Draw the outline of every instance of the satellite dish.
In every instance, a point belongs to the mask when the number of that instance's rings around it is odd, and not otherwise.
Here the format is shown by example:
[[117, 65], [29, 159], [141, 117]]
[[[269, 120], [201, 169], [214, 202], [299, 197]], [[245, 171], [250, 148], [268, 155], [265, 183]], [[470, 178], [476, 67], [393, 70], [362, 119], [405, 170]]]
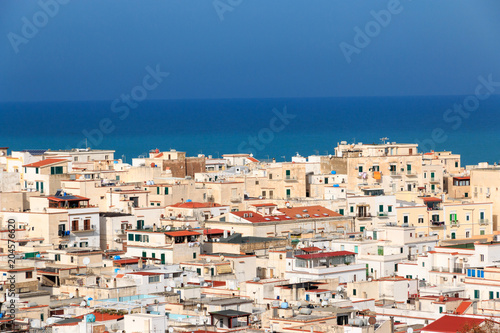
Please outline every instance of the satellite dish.
[[343, 291], [343, 287], [342, 286], [338, 286], [337, 289], [338, 292], [342, 292]]
[[198, 303], [197, 306], [199, 309], [201, 306], [201, 304]]
[[89, 257], [85, 257], [83, 260], [83, 264], [86, 265], [88, 265], [90, 262], [90, 258]]
[[[376, 321], [376, 318], [375, 317], [371, 317], [368, 319], [368, 323], [371, 325], [375, 325]], [[411, 331], [408, 331], [408, 333], [412, 333], [413, 332], [413, 328], [412, 330], [410, 327]]]
[[169, 286], [165, 289], [169, 292], [172, 290], [172, 287]]
[[171, 333], [174, 331], [173, 327], [171, 327], [167, 330]]
[[82, 301], [80, 305], [81, 307], [85, 307], [87, 304], [87, 302], [86, 301]]
[[207, 258], [206, 260], [208, 263], [211, 262], [211, 258]]
[[171, 226], [167, 226], [166, 229], [168, 231], [172, 230], [171, 229]]
[[407, 333], [413, 333], [413, 327], [412, 329], [411, 327], [407, 329]]
[[74, 294], [72, 293], [70, 293], [69, 296], [70, 298], [74, 298]]

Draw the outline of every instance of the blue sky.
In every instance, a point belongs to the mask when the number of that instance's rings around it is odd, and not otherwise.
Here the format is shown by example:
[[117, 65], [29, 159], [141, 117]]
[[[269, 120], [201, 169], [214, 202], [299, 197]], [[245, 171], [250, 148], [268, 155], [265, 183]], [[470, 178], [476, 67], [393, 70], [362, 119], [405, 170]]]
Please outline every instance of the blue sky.
[[[500, 81], [500, 37], [500, 0], [401, 0], [397, 7], [393, 0], [215, 0], [148, 0], [66, 1], [51, 16], [45, 15], [40, 3], [53, 4], [54, 0], [28, 1], [2, 0], [0, 4], [0, 102], [17, 101], [110, 100], [140, 84], [147, 73], [145, 68], [158, 66], [170, 75], [147, 96], [151, 99], [194, 98], [234, 98], [351, 96], [452, 95], [471, 94], [476, 85], [478, 76], [491, 74]], [[366, 33], [367, 24], [374, 29], [369, 44], [359, 48], [347, 58], [340, 47], [341, 43], [355, 47], [355, 27]], [[383, 26], [376, 22], [372, 12], [387, 11], [391, 8], [397, 8]], [[25, 24], [32, 25], [36, 19], [39, 25], [38, 31], [27, 34]]]

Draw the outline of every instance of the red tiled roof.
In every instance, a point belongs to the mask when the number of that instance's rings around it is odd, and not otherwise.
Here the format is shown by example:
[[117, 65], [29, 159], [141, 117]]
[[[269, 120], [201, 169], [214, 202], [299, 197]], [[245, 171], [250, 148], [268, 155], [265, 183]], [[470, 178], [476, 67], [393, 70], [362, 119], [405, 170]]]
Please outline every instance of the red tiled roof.
[[437, 320], [421, 329], [424, 331], [440, 333], [454, 333], [458, 332], [466, 326], [475, 326], [482, 323], [487, 319], [481, 318], [475, 318], [460, 316], [455, 316], [445, 315]]
[[[316, 218], [335, 217], [342, 216], [342, 215], [324, 207], [319, 205], [314, 206], [295, 207], [287, 208], [283, 208], [279, 209], [279, 211], [288, 215], [293, 219], [297, 219], [296, 216], [298, 214], [302, 216], [307, 213], [310, 217], [308, 218]], [[315, 214], [318, 215], [320, 216], [315, 216]], [[307, 210], [306, 212], [303, 210]]]
[[442, 202], [442, 200], [438, 198], [432, 197], [424, 197], [422, 198], [424, 202]]
[[169, 206], [169, 207], [188, 208], [202, 208], [217, 207], [221, 207], [221, 205], [216, 203], [212, 203], [192, 202], [181, 202]]
[[259, 162], [259, 160], [258, 160], [253, 157], [249, 157], [251, 156], [247, 157], [248, 160], [252, 162]]
[[465, 176], [467, 177], [453, 177], [454, 180], [470, 180], [470, 176]]
[[223, 229], [205, 229], [203, 232], [204, 235], [221, 234], [225, 233]]
[[355, 253], [354, 252], [346, 251], [336, 251], [334, 252], [330, 252], [314, 253], [302, 255], [296, 255], [295, 258], [306, 259], [325, 258], [329, 257], [333, 257], [351, 255], [355, 255]]
[[[91, 313], [95, 316], [95, 321], [98, 322], [104, 321], [115, 320], [120, 319], [124, 317], [123, 315], [111, 314], [96, 312]], [[83, 320], [83, 315], [75, 318], [82, 318]]]
[[321, 251], [321, 249], [317, 247], [313, 247], [315, 246], [311, 247], [307, 247], [301, 248], [302, 251], [307, 252], [317, 252]]
[[165, 232], [165, 234], [172, 237], [189, 236], [200, 236], [201, 234], [197, 232], [189, 231], [172, 231], [170, 232]]
[[286, 215], [266, 216], [264, 216], [258, 213], [256, 213], [252, 211], [238, 211], [236, 212], [231, 212], [231, 214], [233, 214], [241, 218], [253, 223], [265, 222], [280, 221], [289, 221], [293, 220], [293, 218]]
[[57, 163], [65, 161], [69, 161], [65, 159], [46, 159], [40, 161], [24, 165], [22, 166], [25, 167], [42, 167], [48, 165]]
[[224, 286], [226, 285], [226, 281], [217, 281], [207, 280], [205, 281], [211, 283], [213, 287], [219, 287]]
[[460, 314], [461, 315], [469, 308], [472, 303], [473, 302], [467, 301], [463, 301], [457, 308], [455, 312], [456, 314]]
[[121, 264], [119, 265], [128, 264], [137, 264], [139, 260], [140, 259], [121, 259], [117, 260], [114, 260], [113, 263], [116, 264]]

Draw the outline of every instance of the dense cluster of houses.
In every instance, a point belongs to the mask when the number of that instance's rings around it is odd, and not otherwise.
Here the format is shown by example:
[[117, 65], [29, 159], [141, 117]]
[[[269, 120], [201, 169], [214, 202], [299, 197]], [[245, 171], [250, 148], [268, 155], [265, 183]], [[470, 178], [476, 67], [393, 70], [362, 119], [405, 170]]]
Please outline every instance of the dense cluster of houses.
[[27, 149], [19, 152], [0, 147], [0, 331], [72, 333], [105, 332], [280, 332], [293, 333], [310, 332], [355, 333], [500, 331], [500, 258], [500, 234], [496, 228], [500, 211], [500, 168], [486, 163], [462, 167], [460, 156], [447, 151], [420, 153], [417, 145], [386, 142], [371, 144], [340, 142], [332, 155], [294, 156], [290, 161], [258, 160], [250, 154], [226, 154], [218, 158], [201, 155], [189, 158], [185, 152], [155, 150], [128, 163], [116, 158], [113, 150], [78, 149], [66, 150]]

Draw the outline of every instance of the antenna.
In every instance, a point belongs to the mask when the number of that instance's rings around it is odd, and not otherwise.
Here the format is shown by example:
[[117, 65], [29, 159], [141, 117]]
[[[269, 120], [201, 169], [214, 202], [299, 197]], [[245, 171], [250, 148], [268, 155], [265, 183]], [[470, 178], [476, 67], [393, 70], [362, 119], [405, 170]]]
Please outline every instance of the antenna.
[[379, 139], [381, 140], [380, 141], [384, 144], [386, 144], [386, 141], [390, 139], [387, 137], [383, 137]]

